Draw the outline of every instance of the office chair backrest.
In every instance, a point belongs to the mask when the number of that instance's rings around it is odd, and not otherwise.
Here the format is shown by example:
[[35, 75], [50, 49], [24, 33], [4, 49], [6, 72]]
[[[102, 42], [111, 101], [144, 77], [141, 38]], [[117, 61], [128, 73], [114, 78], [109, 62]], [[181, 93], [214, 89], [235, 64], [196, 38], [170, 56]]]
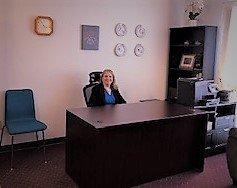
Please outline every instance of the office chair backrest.
[[18, 119], [35, 118], [35, 114], [34, 103], [33, 94], [32, 90], [28, 89], [24, 89], [20, 90], [7, 90], [5, 94], [5, 121], [18, 120]]
[[92, 84], [96, 82], [100, 82], [102, 72], [100, 71], [96, 71], [89, 73], [90, 80], [89, 78], [90, 85], [91, 84]]
[[93, 83], [88, 85], [87, 85], [83, 88], [83, 92], [85, 100], [87, 107], [89, 106], [89, 100], [92, 92], [92, 88], [99, 83]]

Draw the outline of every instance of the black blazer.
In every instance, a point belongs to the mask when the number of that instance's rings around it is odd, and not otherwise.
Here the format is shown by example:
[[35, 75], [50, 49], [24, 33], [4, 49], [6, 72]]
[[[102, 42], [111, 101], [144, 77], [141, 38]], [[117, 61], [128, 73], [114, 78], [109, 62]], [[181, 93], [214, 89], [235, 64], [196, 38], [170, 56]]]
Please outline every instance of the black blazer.
[[[101, 106], [105, 105], [105, 100], [104, 91], [105, 91], [104, 87], [102, 83], [101, 83], [97, 85], [92, 88], [92, 92], [89, 100], [89, 105], [90, 107], [95, 106]], [[112, 91], [111, 91], [113, 94], [115, 98], [115, 104], [119, 104], [126, 103], [126, 102], [121, 95], [118, 90], [112, 89]]]

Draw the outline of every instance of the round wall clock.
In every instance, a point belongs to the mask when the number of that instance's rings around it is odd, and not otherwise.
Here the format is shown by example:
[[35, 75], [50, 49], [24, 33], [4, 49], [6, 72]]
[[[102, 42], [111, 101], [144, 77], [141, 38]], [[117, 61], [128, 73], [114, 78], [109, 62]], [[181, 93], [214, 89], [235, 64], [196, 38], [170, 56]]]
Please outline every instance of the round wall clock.
[[137, 27], [136, 25], [135, 32], [136, 36], [140, 38], [144, 37], [146, 33], [145, 29], [142, 25], [138, 25]]
[[144, 53], [144, 48], [141, 44], [137, 44], [134, 49], [134, 51], [135, 55], [139, 57], [143, 55]]
[[126, 48], [124, 44], [119, 43], [119, 44], [116, 45], [114, 50], [116, 55], [120, 57], [123, 56], [125, 56], [126, 52]]
[[115, 33], [119, 36], [123, 36], [127, 33], [127, 29], [125, 25], [126, 24], [118, 23], [115, 28]]
[[38, 16], [35, 20], [35, 32], [39, 35], [51, 35], [53, 32], [53, 21], [51, 17], [43, 16]]

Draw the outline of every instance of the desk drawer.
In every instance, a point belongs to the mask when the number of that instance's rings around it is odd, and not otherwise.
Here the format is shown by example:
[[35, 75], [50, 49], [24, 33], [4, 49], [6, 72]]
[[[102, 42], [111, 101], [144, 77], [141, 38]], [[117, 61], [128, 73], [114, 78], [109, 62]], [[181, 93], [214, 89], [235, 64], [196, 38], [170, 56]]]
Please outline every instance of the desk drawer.
[[215, 126], [216, 129], [223, 128], [229, 128], [234, 126], [235, 119], [235, 115], [230, 115], [226, 116], [216, 117], [216, 121]]

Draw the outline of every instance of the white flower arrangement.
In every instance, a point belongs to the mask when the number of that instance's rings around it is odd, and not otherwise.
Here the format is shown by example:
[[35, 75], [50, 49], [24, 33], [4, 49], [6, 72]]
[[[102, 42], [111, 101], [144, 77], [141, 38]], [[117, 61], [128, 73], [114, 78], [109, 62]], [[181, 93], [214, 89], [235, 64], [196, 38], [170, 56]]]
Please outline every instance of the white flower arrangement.
[[190, 20], [197, 20], [197, 17], [202, 13], [204, 6], [204, 0], [192, 0], [186, 5], [185, 12], [188, 13], [188, 16]]

